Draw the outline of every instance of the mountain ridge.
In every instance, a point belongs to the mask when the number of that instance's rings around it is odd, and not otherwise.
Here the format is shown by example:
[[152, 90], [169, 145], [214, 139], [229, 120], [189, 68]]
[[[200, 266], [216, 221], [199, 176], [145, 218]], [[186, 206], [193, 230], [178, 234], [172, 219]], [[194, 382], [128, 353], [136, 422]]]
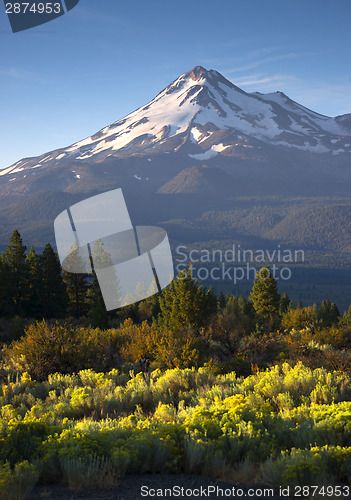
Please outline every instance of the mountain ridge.
[[[17, 181], [53, 166], [82, 165], [134, 157], [148, 157], [160, 154], [181, 153], [183, 159], [201, 161], [223, 156], [235, 157], [241, 150], [243, 158], [250, 157], [249, 149], [255, 148], [255, 154], [259, 157], [259, 148], [268, 159], [271, 148], [286, 151], [333, 155], [340, 157], [351, 155], [351, 113], [333, 118], [321, 115], [297, 103], [281, 92], [265, 94], [247, 93], [228, 80], [215, 70], [207, 70], [199, 65], [176, 79], [155, 96], [150, 102], [88, 137], [65, 148], [60, 148], [36, 157], [22, 159], [0, 172], [1, 184]], [[71, 171], [77, 180], [81, 179], [81, 174]], [[210, 139], [215, 131], [215, 140]]]

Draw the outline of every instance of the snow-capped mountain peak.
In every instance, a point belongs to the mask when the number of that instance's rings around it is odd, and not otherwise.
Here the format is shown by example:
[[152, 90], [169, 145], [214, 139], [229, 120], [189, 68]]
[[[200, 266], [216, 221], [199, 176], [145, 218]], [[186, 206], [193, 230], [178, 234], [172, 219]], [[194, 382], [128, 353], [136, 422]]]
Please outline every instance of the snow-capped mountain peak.
[[326, 117], [314, 112], [295, 102], [281, 92], [266, 94], [248, 93], [237, 87], [215, 70], [207, 70], [199, 65], [176, 79], [147, 104], [89, 137], [63, 149], [59, 149], [37, 158], [23, 160], [0, 172], [1, 176], [8, 174], [17, 174], [28, 169], [41, 169], [53, 165], [70, 162], [75, 164], [100, 163], [108, 159], [178, 152], [192, 159], [201, 161], [210, 159], [218, 155], [236, 156], [238, 148], [261, 148], [268, 144], [277, 148], [316, 153], [327, 153], [335, 155], [351, 154], [351, 130], [348, 119]]

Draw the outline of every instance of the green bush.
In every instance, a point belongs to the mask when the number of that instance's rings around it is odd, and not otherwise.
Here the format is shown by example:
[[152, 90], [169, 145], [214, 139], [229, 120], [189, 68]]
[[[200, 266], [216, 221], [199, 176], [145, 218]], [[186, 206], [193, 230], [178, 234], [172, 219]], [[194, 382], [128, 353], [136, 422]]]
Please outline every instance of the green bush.
[[70, 488], [74, 489], [87, 488], [111, 488], [117, 485], [119, 479], [112, 462], [104, 458], [92, 455], [83, 458], [71, 457], [61, 457], [61, 465], [64, 477]]
[[114, 366], [119, 349], [120, 341], [117, 330], [102, 331], [98, 329], [77, 327], [67, 324], [62, 325], [58, 323], [50, 324], [45, 321], [41, 321], [31, 325], [26, 329], [25, 334], [21, 339], [12, 343], [7, 351], [8, 363], [18, 369], [28, 369], [33, 376], [40, 380], [44, 380], [49, 374], [57, 372], [63, 373], [69, 373], [86, 368], [100, 369], [105, 370]]
[[216, 376], [206, 369], [178, 369], [151, 372], [147, 381], [141, 374], [129, 376], [116, 370], [106, 373], [86, 369], [74, 374], [51, 374], [46, 381], [33, 381], [28, 373], [11, 377], [0, 388], [0, 460], [4, 465], [5, 475], [12, 474], [18, 462], [40, 463], [41, 478], [53, 482], [64, 480], [72, 487], [88, 484], [97, 486], [112, 485], [125, 474], [140, 473], [191, 472], [235, 480], [246, 479], [254, 482], [255, 472], [263, 462], [262, 475], [272, 483], [297, 484], [318, 479], [317, 468], [333, 481], [346, 482], [350, 474], [351, 424], [350, 377], [344, 373], [310, 368], [299, 363], [294, 366], [284, 363], [241, 379], [234, 373]]
[[345, 484], [350, 481], [350, 471], [351, 447], [313, 447], [306, 450], [296, 449], [292, 449], [290, 453], [284, 451], [281, 456], [274, 460], [270, 459], [262, 465], [261, 469], [262, 479], [269, 484], [276, 486], [295, 486], [318, 485], [325, 484], [324, 481], [327, 477], [330, 485], [332, 485], [339, 481]]
[[0, 500], [25, 500], [29, 495], [37, 482], [39, 475], [39, 473], [36, 467], [26, 461], [18, 462], [12, 469], [9, 463], [10, 462], [0, 463]]

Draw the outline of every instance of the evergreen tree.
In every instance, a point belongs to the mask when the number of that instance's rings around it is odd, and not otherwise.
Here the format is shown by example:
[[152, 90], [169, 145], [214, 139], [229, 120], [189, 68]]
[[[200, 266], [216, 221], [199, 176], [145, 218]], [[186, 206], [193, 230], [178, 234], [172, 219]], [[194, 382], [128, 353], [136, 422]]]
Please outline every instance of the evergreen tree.
[[321, 305], [320, 312], [320, 318], [322, 319], [323, 323], [325, 326], [329, 326], [332, 324], [337, 322], [340, 316], [339, 310], [338, 309], [335, 303], [331, 303], [329, 299], [325, 299], [327, 300], [323, 300]]
[[0, 258], [0, 317], [3, 316], [9, 317], [14, 315], [14, 305], [12, 297], [13, 295], [13, 288], [12, 275], [10, 267], [7, 262], [5, 254], [3, 253]]
[[207, 292], [202, 286], [198, 286], [198, 280], [193, 280], [191, 276], [191, 269], [187, 270], [183, 270], [171, 284], [169, 287], [164, 290], [160, 296], [160, 307], [161, 311], [160, 320], [162, 326], [173, 331], [177, 331], [184, 330], [190, 327], [196, 331], [207, 324], [210, 317], [217, 312], [217, 300], [211, 288]]
[[41, 305], [44, 318], [58, 318], [65, 315], [67, 304], [67, 295], [62, 276], [61, 266], [57, 255], [49, 243], [48, 243], [40, 257], [40, 264], [42, 280], [41, 293]]
[[336, 323], [339, 319], [340, 317], [340, 313], [338, 309], [338, 308], [334, 302], [331, 304], [330, 313], [331, 321], [332, 323]]
[[32, 246], [29, 253], [26, 258], [26, 272], [25, 289], [24, 304], [26, 316], [37, 318], [41, 317], [43, 313], [43, 308], [41, 288], [42, 284], [42, 277], [39, 257], [36, 253], [34, 247]]
[[280, 299], [279, 310], [280, 315], [283, 315], [289, 308], [290, 304], [290, 300], [287, 294], [284, 292], [281, 297]]
[[265, 317], [274, 318], [278, 315], [280, 302], [280, 296], [277, 290], [277, 282], [271, 274], [270, 267], [264, 266], [261, 270], [257, 272], [255, 281], [251, 292], [249, 298], [252, 303], [254, 308], [257, 313]]
[[319, 319], [319, 312], [318, 307], [316, 303], [314, 303], [312, 309], [314, 317], [316, 321]]
[[13, 308], [13, 313], [16, 315], [23, 316], [24, 312], [24, 307], [23, 300], [25, 291], [25, 287], [26, 275], [25, 277], [26, 268], [25, 264], [26, 258], [26, 246], [23, 244], [22, 239], [18, 230], [14, 230], [4, 255], [3, 260], [7, 265], [10, 272], [11, 289]]
[[[87, 313], [88, 309], [87, 299], [88, 283], [88, 277], [86, 273], [86, 266], [79, 254], [79, 250], [76, 244], [74, 244], [69, 254], [65, 260], [63, 274], [63, 280], [68, 297], [68, 313], [78, 318]], [[72, 272], [69, 272], [68, 269], [72, 269]]]
[[238, 299], [238, 306], [242, 314], [243, 313], [245, 312], [246, 305], [246, 301], [245, 296], [241, 293]]
[[223, 310], [226, 305], [226, 300], [224, 295], [222, 291], [221, 291], [218, 297], [218, 307], [221, 311], [222, 308]]
[[254, 311], [251, 303], [247, 302], [243, 294], [238, 297], [234, 295], [228, 296], [226, 307], [218, 312], [214, 327], [213, 336], [223, 343], [231, 354], [234, 352], [234, 346], [238, 343], [238, 339], [242, 337], [246, 333], [251, 332], [254, 324]]
[[[86, 298], [90, 321], [92, 326], [104, 329], [108, 328], [109, 318], [103, 298], [97, 276], [94, 268], [103, 268], [113, 266], [110, 254], [105, 250], [101, 240], [97, 240], [91, 250], [93, 270], [93, 277], [90, 281], [88, 287]], [[111, 279], [116, 278], [116, 283], [118, 283], [116, 275], [112, 272]]]
[[239, 310], [240, 314], [248, 317], [249, 318], [253, 318], [255, 314], [254, 308], [253, 307], [251, 303], [247, 301], [243, 293], [242, 292], [237, 301], [237, 303]]
[[142, 301], [138, 305], [138, 321], [143, 322], [141, 321], [156, 319], [160, 312], [159, 294], [155, 294]]
[[344, 312], [344, 314], [342, 319], [342, 323], [347, 326], [351, 327], [351, 306], [349, 306], [348, 310]]
[[94, 277], [90, 280], [87, 291], [86, 296], [86, 302], [90, 324], [95, 328], [107, 329], [109, 324], [109, 320], [108, 313], [106, 309], [98, 282], [94, 272]]
[[240, 310], [238, 302], [238, 297], [235, 295], [227, 295], [226, 300], [226, 307], [228, 311], [232, 314], [238, 315]]
[[324, 325], [328, 325], [329, 324], [330, 314], [330, 310], [331, 304], [329, 299], [327, 299], [322, 301], [320, 309], [320, 317], [323, 322]]
[[323, 300], [321, 304], [320, 312], [322, 316], [328, 316], [328, 315], [330, 311], [331, 303], [329, 298], [328, 298], [324, 300]]

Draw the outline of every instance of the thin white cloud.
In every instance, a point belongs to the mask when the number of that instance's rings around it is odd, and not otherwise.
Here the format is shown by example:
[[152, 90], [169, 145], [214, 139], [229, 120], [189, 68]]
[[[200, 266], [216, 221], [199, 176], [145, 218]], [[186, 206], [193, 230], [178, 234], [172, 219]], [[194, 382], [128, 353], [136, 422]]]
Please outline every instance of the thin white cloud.
[[276, 85], [277, 83], [282, 84], [288, 84], [295, 81], [295, 82], [299, 81], [297, 78], [291, 75], [277, 74], [273, 75], [261, 74], [254, 74], [256, 75], [251, 75], [243, 77], [237, 78], [234, 80], [235, 85], [240, 86], [265, 85], [273, 84]]
[[282, 91], [293, 100], [319, 113], [329, 116], [333, 116], [351, 113], [351, 84], [347, 77], [344, 81], [328, 82], [329, 81], [322, 82], [318, 80], [304, 79], [295, 75], [279, 73], [255, 72], [238, 76], [232, 75], [229, 78], [233, 83], [248, 92], [254, 92], [269, 93], [277, 91]]
[[240, 67], [231, 68], [224, 70], [228, 74], [232, 74], [257, 68], [259, 66], [273, 62], [279, 61], [280, 60], [296, 58], [300, 57], [307, 54], [291, 53], [282, 54], [268, 57], [257, 60], [253, 62]]
[[30, 71], [17, 68], [17, 67], [12, 66], [10, 67], [0, 67], [0, 77], [11, 79], [28, 83], [41, 84], [47, 85], [54, 83], [47, 76], [43, 77], [41, 74], [32, 72]]
[[[300, 86], [294, 90], [294, 99], [312, 109], [333, 116], [351, 113], [351, 84], [341, 84], [325, 83], [323, 86], [319, 83], [309, 82], [309, 85]], [[333, 112], [330, 111], [332, 108]]]
[[282, 47], [274, 46], [276, 47], [263, 47], [261, 48], [247, 53], [247, 57], [255, 58], [260, 57], [265, 55], [270, 54], [273, 52], [280, 51], [282, 51]]

